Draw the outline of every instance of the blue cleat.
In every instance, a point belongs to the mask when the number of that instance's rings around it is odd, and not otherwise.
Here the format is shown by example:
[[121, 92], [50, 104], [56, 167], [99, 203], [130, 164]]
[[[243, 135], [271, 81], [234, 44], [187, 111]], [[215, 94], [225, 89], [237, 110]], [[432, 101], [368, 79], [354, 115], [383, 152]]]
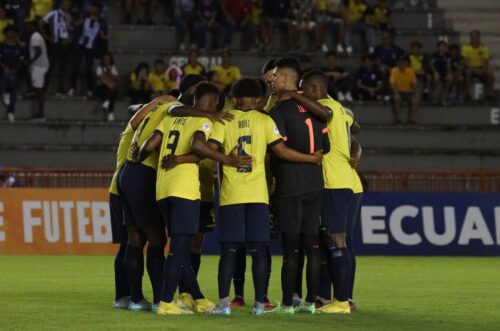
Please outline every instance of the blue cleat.
[[130, 296], [126, 296], [114, 301], [113, 302], [113, 308], [118, 309], [127, 309], [130, 302], [131, 297]]
[[133, 311], [150, 311], [151, 309], [151, 304], [147, 301], [144, 299], [137, 303], [135, 303], [131, 301], [130, 302], [128, 306], [128, 310]]
[[159, 304], [152, 303], [151, 306], [151, 311], [156, 313], [158, 310]]
[[231, 315], [231, 307], [229, 306], [222, 307], [220, 306], [216, 306], [215, 308], [211, 310], [206, 312], [206, 314], [211, 315], [223, 315], [227, 316]]
[[252, 315], [259, 316], [264, 314], [265, 312], [264, 308], [256, 306], [255, 305], [252, 309]]

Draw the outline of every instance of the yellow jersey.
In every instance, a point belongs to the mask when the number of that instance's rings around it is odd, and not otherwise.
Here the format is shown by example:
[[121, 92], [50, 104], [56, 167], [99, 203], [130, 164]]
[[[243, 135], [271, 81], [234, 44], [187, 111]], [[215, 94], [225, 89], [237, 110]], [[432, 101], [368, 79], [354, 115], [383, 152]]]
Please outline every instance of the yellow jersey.
[[109, 192], [113, 194], [118, 195], [117, 186], [116, 187], [117, 180], [117, 176], [120, 169], [123, 164], [127, 159], [127, 154], [134, 134], [134, 130], [130, 122], [129, 122], [124, 131], [120, 134], [120, 138], [118, 147], [117, 152], [117, 157], [115, 171], [110, 185]]
[[423, 70], [424, 55], [422, 54], [418, 55], [410, 54], [409, 56], [410, 66], [414, 71], [417, 74], [422, 72]]
[[263, 7], [257, 7], [254, 3], [252, 13], [252, 23], [256, 26], [260, 26], [262, 22]]
[[199, 164], [200, 191], [201, 197], [201, 201], [212, 202], [214, 201], [214, 178], [213, 176], [214, 168], [218, 163], [210, 159], [203, 159]]
[[169, 92], [175, 89], [178, 89], [179, 87], [179, 83], [175, 78], [174, 80], [170, 79], [167, 75], [166, 88], [168, 93]]
[[5, 40], [5, 36], [4, 32], [3, 32], [6, 27], [10, 26], [14, 26], [14, 22], [12, 19], [6, 18], [8, 19], [0, 20], [0, 42], [4, 42]]
[[268, 97], [268, 98], [266, 103], [263, 109], [264, 112], [269, 113], [270, 110], [274, 105], [277, 99], [277, 94], [273, 93]]
[[268, 147], [283, 141], [276, 124], [271, 117], [256, 110], [243, 111], [239, 110], [231, 110], [230, 113], [234, 115], [233, 121], [224, 125], [220, 123], [215, 123], [213, 132], [210, 141], [215, 143], [222, 147], [224, 153], [227, 154], [237, 145], [241, 146], [238, 153], [250, 155], [253, 159], [251, 167], [238, 168], [223, 165], [223, 176], [220, 197], [220, 206], [226, 205], [250, 203], [269, 203], [269, 198], [265, 167], [265, 160]]
[[29, 20], [33, 20], [37, 17], [42, 17], [44, 16], [52, 10], [53, 6], [53, 0], [32, 0], [31, 3], [31, 8], [30, 13]]
[[486, 61], [490, 58], [488, 46], [482, 44], [478, 47], [474, 47], [469, 44], [464, 44], [461, 51], [462, 55], [469, 65], [470, 67], [475, 68], [483, 67]]
[[[160, 106], [148, 113], [139, 126], [135, 132], [132, 140], [131, 145], [138, 144], [136, 145], [140, 148], [145, 141], [152, 135], [156, 128], [163, 119], [168, 116], [168, 112], [171, 108], [175, 106], [182, 105], [178, 100], [171, 102]], [[144, 160], [141, 163], [156, 170], [157, 169], [159, 152], [154, 151]], [[133, 161], [132, 154], [132, 150], [130, 148], [127, 156], [127, 160]]]
[[330, 143], [330, 152], [324, 155], [322, 164], [325, 188], [330, 189], [352, 189], [353, 185], [352, 167], [349, 162], [350, 158], [350, 147], [351, 143], [350, 134], [350, 127], [345, 110], [340, 103], [331, 98], [317, 100], [320, 104], [331, 109], [333, 114], [332, 118], [328, 121], [327, 126], [329, 134], [328, 135]]
[[[361, 193], [363, 192], [363, 188], [360, 177], [355, 169], [351, 167], [353, 179], [353, 188], [352, 186], [353, 193]], [[348, 113], [346, 111], [346, 121], [348, 125], [349, 129], [353, 124], [354, 120], [352, 116]]]
[[415, 72], [412, 68], [407, 68], [403, 71], [400, 70], [398, 66], [391, 69], [390, 78], [390, 84], [396, 88], [397, 92], [408, 93], [413, 92], [414, 87], [417, 81], [416, 77]]
[[242, 77], [239, 68], [233, 65], [232, 65], [227, 68], [225, 68], [220, 65], [216, 65], [214, 69], [214, 71], [218, 74], [220, 82], [226, 86], [232, 84]]
[[148, 76], [148, 80], [150, 85], [153, 92], [159, 93], [163, 93], [167, 91], [168, 89], [167, 83], [168, 81], [168, 77], [165, 73], [161, 73], [159, 74], [155, 72], [150, 72]]
[[191, 74], [205, 74], [205, 68], [199, 63], [194, 66], [192, 66], [189, 64], [182, 66], [183, 75], [185, 76]]
[[348, 2], [346, 10], [345, 19], [349, 22], [356, 22], [360, 20], [364, 17], [366, 12], [368, 8], [367, 4], [363, 2], [358, 4], [356, 1], [352, 0], [348, 0]]
[[[166, 116], [157, 126], [155, 131], [163, 134], [163, 137], [159, 157], [160, 163], [163, 157], [170, 154], [179, 155], [187, 154], [192, 152], [191, 145], [194, 133], [199, 131], [204, 133], [207, 140], [209, 138], [212, 130], [212, 122], [208, 119], [204, 118], [186, 117], [176, 117]], [[156, 200], [158, 201], [170, 197], [176, 197], [191, 200], [200, 200], [201, 196], [200, 191], [199, 168], [198, 163], [186, 163], [178, 165], [172, 169], [166, 170], [158, 166], [156, 186]]]

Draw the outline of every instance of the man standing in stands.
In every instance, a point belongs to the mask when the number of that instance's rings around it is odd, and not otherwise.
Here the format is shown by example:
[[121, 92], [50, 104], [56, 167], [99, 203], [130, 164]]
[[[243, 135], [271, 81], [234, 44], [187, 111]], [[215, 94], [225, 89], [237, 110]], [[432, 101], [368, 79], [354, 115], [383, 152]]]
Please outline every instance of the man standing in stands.
[[44, 88], [46, 75], [49, 68], [49, 62], [47, 54], [47, 47], [45, 41], [33, 21], [27, 24], [27, 32], [30, 37], [28, 46], [29, 50], [29, 70], [31, 77], [31, 83], [35, 92], [36, 104], [36, 113], [34, 117], [36, 119], [43, 119], [44, 115], [45, 92]]

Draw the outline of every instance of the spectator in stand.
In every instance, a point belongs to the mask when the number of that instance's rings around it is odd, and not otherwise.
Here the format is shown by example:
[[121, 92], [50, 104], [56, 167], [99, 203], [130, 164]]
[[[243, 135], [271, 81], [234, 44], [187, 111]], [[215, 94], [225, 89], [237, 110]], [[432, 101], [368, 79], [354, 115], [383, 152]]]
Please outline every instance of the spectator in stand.
[[37, 21], [39, 20], [49, 13], [53, 8], [53, 0], [31, 0], [31, 5], [28, 19], [31, 21]]
[[[174, 24], [177, 30], [177, 39], [178, 49], [183, 53], [186, 49], [186, 45], [191, 45], [190, 48], [194, 48], [196, 43], [196, 32], [195, 28], [196, 18], [195, 8], [196, 2], [195, 0], [175, 0], [174, 7]], [[186, 39], [186, 32], [189, 36], [189, 43]]]
[[6, 40], [5, 39], [4, 29], [9, 26], [14, 26], [14, 20], [10, 18], [7, 17], [7, 14], [4, 8], [0, 7], [0, 43], [2, 43]]
[[[296, 35], [297, 39], [300, 44], [301, 38], [301, 34], [304, 33], [306, 34], [308, 40], [313, 40], [315, 49], [321, 49], [322, 44], [322, 40], [319, 39], [318, 31], [317, 27], [317, 23], [314, 19], [314, 4], [313, 0], [292, 0], [292, 24], [294, 28]], [[297, 48], [299, 49], [302, 47], [298, 46]]]
[[[464, 101], [464, 80], [465, 82], [464, 73], [464, 61], [460, 51], [460, 47], [456, 44], [452, 44], [449, 48], [450, 60], [451, 72], [452, 78], [450, 88], [450, 98], [460, 103]], [[453, 95], [451, 94], [454, 89], [455, 91]]]
[[265, 0], [263, 6], [263, 16], [266, 22], [267, 34], [270, 38], [270, 42], [272, 45], [272, 39], [274, 35], [273, 29], [277, 29], [286, 31], [288, 45], [287, 50], [294, 50], [296, 47], [296, 35], [295, 30], [290, 19], [291, 11], [290, 0]]
[[221, 55], [221, 64], [215, 66], [214, 71], [218, 74], [220, 82], [221, 82], [224, 88], [232, 84], [241, 78], [240, 69], [236, 66], [232, 64], [232, 60], [230, 51], [224, 51]]
[[193, 49], [189, 51], [188, 56], [188, 63], [182, 66], [183, 76], [185, 76], [191, 74], [204, 75], [206, 74], [206, 70], [204, 66], [198, 62], [198, 52]]
[[316, 32], [315, 30], [317, 40], [320, 45], [323, 52], [328, 52], [328, 47], [325, 42], [325, 28], [328, 28], [327, 23], [329, 18], [328, 15], [328, 2], [330, 1], [324, 0], [313, 0], [311, 4], [311, 8], [313, 9], [313, 19], [316, 23]]
[[305, 54], [301, 54], [298, 58], [299, 63], [301, 72], [300, 71], [300, 76], [304, 75], [305, 73], [313, 69], [312, 64], [312, 60], [309, 56]]
[[363, 63], [361, 67], [357, 70], [355, 76], [356, 86], [354, 92], [356, 99], [362, 101], [373, 101], [381, 99], [383, 90], [382, 74], [376, 65], [375, 60], [372, 55], [364, 55], [363, 58]]
[[[224, 30], [221, 24], [217, 20], [217, 18], [220, 14], [222, 10], [218, 2], [214, 0], [200, 0], [195, 8], [196, 8], [197, 20], [195, 24], [197, 36], [198, 36], [198, 46], [200, 50], [209, 49], [218, 49], [220, 46], [221, 38]], [[208, 33], [212, 33], [212, 41], [210, 48], [208, 44]]]
[[476, 77], [485, 84], [485, 95], [487, 100], [491, 100], [493, 96], [494, 74], [489, 62], [490, 56], [488, 46], [487, 46], [481, 42], [481, 35], [479, 30], [472, 30], [469, 35], [470, 39], [469, 43], [463, 45], [461, 51], [465, 65], [465, 96], [470, 99], [470, 92], [472, 80]]
[[391, 11], [388, 5], [386, 0], [378, 0], [376, 4], [373, 6], [371, 18], [374, 27], [378, 30], [385, 31], [394, 32], [394, 29], [391, 24], [390, 19]]
[[[70, 35], [70, 19], [69, 14], [71, 7], [71, 2], [68, 0], [63, 0], [57, 9], [52, 10], [39, 21], [39, 30], [49, 45], [49, 61], [51, 64], [48, 75], [47, 84], [51, 80], [57, 66], [57, 95], [61, 96], [65, 94], [65, 90], [64, 86], [70, 53], [71, 40]], [[46, 33], [48, 25], [51, 33]]]
[[68, 96], [74, 96], [80, 72], [80, 66], [83, 59], [84, 63], [84, 69], [87, 93], [87, 97], [92, 98], [95, 85], [94, 66], [94, 60], [99, 54], [101, 44], [109, 39], [107, 32], [107, 22], [100, 16], [101, 4], [95, 0], [89, 7], [89, 14], [84, 20], [77, 23], [77, 26], [81, 27], [81, 32], [79, 36], [77, 36], [75, 56], [73, 58], [73, 66], [70, 89], [68, 92]]
[[165, 65], [162, 59], [157, 59], [154, 63], [154, 69], [149, 73], [148, 78], [149, 85], [151, 88], [152, 94], [151, 98], [153, 99], [166, 93], [170, 89], [167, 85], [169, 78], [165, 69]]
[[36, 101], [36, 112], [34, 118], [40, 120], [44, 118], [44, 114], [45, 92], [44, 88], [46, 75], [49, 69], [49, 63], [46, 43], [42, 36], [39, 32], [34, 22], [28, 22], [26, 27], [29, 38], [28, 46], [29, 52], [29, 70], [31, 78], [31, 85], [34, 89]]
[[418, 93], [416, 93], [417, 83], [417, 79], [414, 70], [409, 65], [409, 61], [407, 57], [401, 57], [398, 61], [396, 67], [392, 68], [390, 76], [390, 82], [393, 94], [392, 103], [393, 101], [393, 111], [395, 119], [395, 123], [398, 125], [402, 124], [401, 117], [401, 106], [403, 102], [410, 102], [410, 111], [406, 124], [415, 124], [415, 117], [419, 107], [420, 99]]
[[97, 87], [96, 91], [98, 96], [102, 99], [102, 109], [108, 112], [108, 121], [114, 121], [114, 105], [118, 90], [118, 81], [119, 75], [115, 65], [113, 57], [111, 53], [107, 53], [102, 56], [101, 61], [96, 70], [97, 82]]
[[213, 83], [214, 84], [222, 91], [224, 90], [225, 86], [222, 82], [220, 78], [220, 76], [216, 71], [212, 70], [213, 71], [209, 71], [207, 75], [207, 80]]
[[269, 30], [266, 26], [267, 22], [264, 22], [263, 17], [263, 4], [264, 0], [253, 0], [252, 18], [252, 22], [254, 25], [256, 30], [256, 34], [257, 38], [256, 37], [257, 48], [262, 51], [265, 51], [269, 46], [271, 38], [268, 34]]
[[401, 48], [394, 44], [394, 36], [391, 32], [385, 31], [382, 36], [382, 43], [375, 48], [374, 55], [377, 60], [378, 65], [382, 74], [384, 86], [384, 90], [389, 90], [389, 82], [388, 82], [391, 69], [396, 66], [398, 59], [404, 55], [405, 53]]
[[[136, 13], [134, 14], [137, 15], [137, 19], [136, 23], [139, 25], [145, 24], [146, 25], [155, 25], [153, 18], [155, 15], [158, 5], [158, 0], [148, 0], [144, 1], [136, 0], [125, 0], [125, 7], [126, 11], [125, 18], [125, 24], [133, 24], [133, 17], [132, 13]], [[143, 11], [141, 7], [141, 2], [147, 3], [149, 6], [148, 10], [149, 14], [147, 19], [141, 19], [139, 14]]]
[[7, 109], [6, 113], [8, 121], [12, 123], [16, 120], [14, 114], [17, 97], [17, 74], [24, 60], [24, 51], [18, 43], [18, 36], [14, 26], [7, 26], [4, 30], [5, 38], [5, 42], [0, 45], [0, 65], [2, 68], [4, 84], [3, 100]]
[[149, 73], [149, 65], [145, 62], [140, 62], [130, 77], [129, 86], [130, 90], [131, 104], [144, 104], [149, 102], [151, 98], [151, 87], [148, 79]]
[[346, 69], [342, 67], [337, 65], [337, 54], [333, 51], [329, 51], [326, 55], [326, 66], [320, 70], [328, 76], [328, 94], [333, 97], [335, 97], [338, 101], [343, 102], [345, 101], [352, 102], [353, 100], [351, 93], [352, 85], [352, 79], [350, 73]]
[[451, 63], [450, 58], [448, 52], [448, 44], [444, 41], [438, 41], [436, 47], [436, 51], [432, 56], [430, 62], [430, 66], [432, 73], [432, 77], [433, 85], [436, 89], [436, 101], [444, 105], [448, 104], [447, 103], [448, 97], [452, 80]]
[[[342, 45], [344, 37], [344, 25], [342, 15], [342, 0], [330, 0], [325, 2], [327, 7], [325, 22], [324, 25], [325, 28], [333, 33], [334, 37], [333, 44], [334, 44], [338, 54], [344, 53], [344, 49]], [[324, 52], [328, 51], [328, 47], [326, 43], [325, 44], [326, 47], [321, 47]], [[317, 3], [324, 3], [326, 0], [317, 0]], [[323, 7], [323, 5], [316, 5], [320, 7]]]
[[171, 92], [171, 91], [179, 89], [179, 85], [181, 80], [183, 76], [181, 68], [175, 64], [171, 64], [167, 69], [166, 71], [167, 79], [166, 86], [167, 84], [167, 92]]
[[225, 47], [229, 48], [232, 42], [232, 39], [237, 29], [243, 32], [243, 50], [253, 50], [255, 45], [255, 26], [252, 21], [253, 7], [251, 0], [225, 0], [223, 8], [225, 16], [227, 29], [227, 34], [225, 43]]
[[370, 9], [367, 3], [363, 0], [344, 0], [342, 6], [342, 11], [344, 22], [345, 39], [344, 40], [346, 48], [345, 51], [350, 56], [353, 52], [352, 41], [354, 32], [360, 32], [364, 35], [367, 45], [368, 53], [372, 53], [374, 51], [375, 39], [375, 32], [371, 22]]
[[429, 91], [430, 86], [432, 79], [429, 59], [427, 55], [422, 52], [423, 46], [421, 42], [417, 41], [413, 41], [410, 46], [410, 50], [409, 59], [410, 66], [414, 71], [416, 75], [417, 79], [417, 85], [416, 92], [420, 98], [427, 98]]

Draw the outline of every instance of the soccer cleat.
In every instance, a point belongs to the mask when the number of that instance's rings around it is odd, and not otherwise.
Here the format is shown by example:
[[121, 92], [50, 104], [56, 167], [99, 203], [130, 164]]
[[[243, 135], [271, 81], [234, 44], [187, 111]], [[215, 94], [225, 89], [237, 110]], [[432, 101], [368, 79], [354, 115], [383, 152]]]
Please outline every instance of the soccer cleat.
[[113, 301], [113, 308], [120, 309], [127, 309], [130, 302], [131, 297], [129, 296], [125, 296], [121, 298]]
[[349, 299], [349, 306], [351, 311], [355, 310], [356, 309], [356, 305], [355, 302], [351, 299]]
[[252, 315], [259, 316], [264, 314], [265, 312], [264, 308], [256, 306], [255, 305], [252, 309]]
[[245, 306], [245, 302], [243, 298], [239, 297], [235, 297], [231, 303], [230, 306], [233, 307], [241, 307]]
[[205, 298], [201, 299], [195, 300], [194, 311], [198, 313], [205, 313], [214, 309], [216, 306], [214, 303]]
[[295, 313], [304, 313], [315, 314], [316, 312], [316, 308], [314, 303], [312, 304], [306, 304], [305, 302], [296, 308], [295, 309]]
[[144, 299], [137, 303], [130, 301], [128, 305], [128, 310], [133, 311], [147, 311], [151, 310], [151, 304], [146, 300]]
[[185, 293], [180, 293], [177, 300], [177, 304], [180, 308], [185, 309], [191, 309], [195, 308], [195, 301], [192, 297], [191, 294], [184, 292]]
[[334, 301], [318, 309], [317, 310], [318, 313], [335, 314], [350, 314], [349, 302], [347, 301], [339, 302], [341, 301], [334, 300]]
[[159, 304], [152, 303], [151, 306], [151, 311], [153, 312], [157, 312], [158, 310], [158, 308]]
[[165, 301], [160, 301], [158, 308], [156, 313], [159, 315], [186, 315], [193, 314], [193, 312], [189, 310], [187, 310], [181, 309], [173, 300], [171, 303], [163, 302]]
[[272, 304], [268, 298], [267, 297], [266, 295], [264, 302], [264, 307], [267, 308], [273, 308], [277, 306], [273, 304]]
[[211, 310], [207, 311], [206, 314], [211, 315], [222, 315], [227, 316], [231, 315], [231, 307], [229, 306], [224, 306], [224, 307], [217, 305], [219, 306], [217, 306]]
[[293, 306], [288, 307], [284, 306], [281, 304], [279, 304], [276, 308], [270, 311], [268, 311], [269, 313], [284, 314], [294, 314], [295, 312]]
[[292, 305], [293, 307], [297, 307], [301, 305], [303, 302], [302, 298], [298, 297], [299, 296], [294, 296], [292, 300]]

